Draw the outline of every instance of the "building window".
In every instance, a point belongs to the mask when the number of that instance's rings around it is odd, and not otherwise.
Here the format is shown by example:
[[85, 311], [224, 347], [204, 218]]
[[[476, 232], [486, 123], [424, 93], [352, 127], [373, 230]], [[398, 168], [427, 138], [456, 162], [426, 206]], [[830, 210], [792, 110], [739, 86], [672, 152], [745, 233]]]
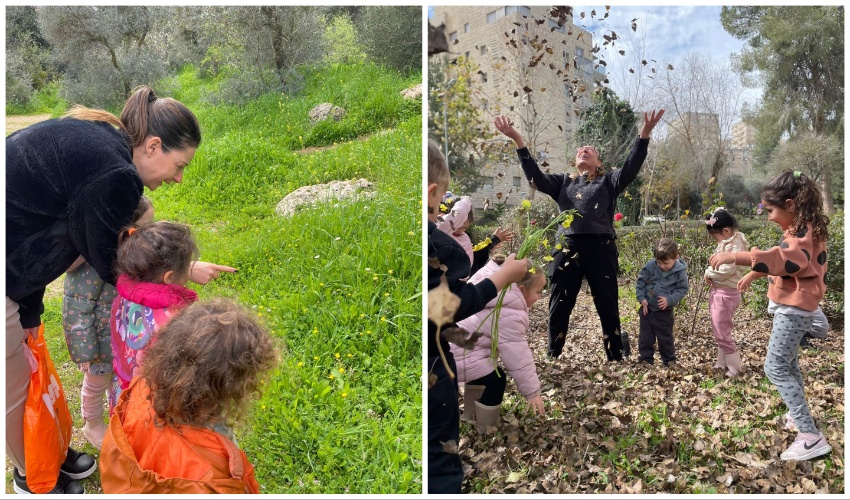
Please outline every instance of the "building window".
[[487, 73], [481, 72], [481, 82], [483, 83], [487, 83], [488, 81], [488, 77]]
[[469, 23], [465, 23], [464, 26], [464, 33], [469, 33], [470, 29], [470, 25]]
[[493, 189], [494, 187], [494, 177], [490, 176], [486, 176], [482, 178], [483, 188], [488, 189]]
[[487, 45], [486, 44], [482, 44], [484, 45], [479, 46], [480, 55], [486, 55], [488, 51], [489, 50]]
[[580, 58], [583, 58], [584, 56], [584, 49], [580, 47], [576, 47], [576, 56]]
[[487, 99], [481, 99], [481, 104], [482, 110], [484, 110], [486, 111], [490, 109], [489, 102]]
[[504, 17], [504, 12], [505, 12], [504, 8], [500, 8], [498, 9], [493, 11], [487, 14], [487, 23], [490, 24], [495, 22], [502, 17]]
[[466, 59], [469, 59], [470, 55], [470, 51], [465, 51], [465, 54], [464, 55]]
[[513, 176], [513, 186], [516, 187], [521, 187], [521, 182], [522, 178], [518, 176]]
[[563, 34], [566, 32], [566, 25], [562, 26], [559, 27], [557, 21], [556, 21], [549, 17], [548, 21], [548, 25], [550, 29], [553, 28], [555, 29], [552, 31], [556, 31]]
[[455, 32], [450, 33], [448, 39], [449, 43], [452, 43], [456, 41], [457, 39], [457, 31], [453, 31]]
[[505, 10], [505, 15], [511, 14], [515, 12], [525, 16], [530, 16], [531, 12], [530, 7], [526, 6], [508, 6], [504, 8]]

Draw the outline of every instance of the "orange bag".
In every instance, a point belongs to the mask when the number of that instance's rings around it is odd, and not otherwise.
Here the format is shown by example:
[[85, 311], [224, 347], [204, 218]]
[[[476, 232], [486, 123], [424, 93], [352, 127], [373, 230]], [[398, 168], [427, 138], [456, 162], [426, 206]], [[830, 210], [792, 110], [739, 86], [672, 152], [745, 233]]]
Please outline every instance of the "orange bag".
[[44, 323], [39, 326], [38, 339], [34, 341], [27, 335], [24, 347], [24, 351], [28, 358], [32, 370], [25, 410], [23, 432], [25, 451], [26, 478], [29, 489], [34, 493], [45, 493], [53, 489], [59, 476], [60, 468], [66, 457], [71, 440], [72, 422], [64, 392], [57, 372], [49, 355], [44, 337]]

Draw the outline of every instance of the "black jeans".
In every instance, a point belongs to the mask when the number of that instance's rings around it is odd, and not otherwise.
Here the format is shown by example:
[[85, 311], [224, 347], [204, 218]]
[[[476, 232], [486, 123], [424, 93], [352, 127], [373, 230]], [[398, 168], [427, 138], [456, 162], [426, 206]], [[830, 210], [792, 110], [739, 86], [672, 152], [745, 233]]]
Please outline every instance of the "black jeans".
[[494, 406], [501, 404], [503, 400], [507, 382], [505, 373], [497, 367], [494, 371], [483, 377], [467, 382], [467, 385], [475, 385], [484, 386], [485, 388], [479, 400], [483, 405]]
[[[434, 367], [430, 372], [437, 376], [436, 383], [428, 389], [428, 493], [460, 494], [463, 477], [463, 469], [458, 451], [460, 426], [459, 413], [458, 388], [457, 380], [450, 378], [440, 357], [428, 357], [428, 367]], [[451, 371], [456, 373], [457, 369], [451, 352], [445, 352]], [[454, 451], [446, 451], [444, 444], [454, 441]]]
[[565, 238], [567, 252], [559, 251], [553, 254], [554, 260], [548, 265], [548, 273], [551, 279], [552, 293], [549, 304], [549, 340], [548, 355], [557, 358], [562, 352], [569, 326], [569, 319], [581, 287], [582, 278], [586, 278], [601, 322], [604, 347], [608, 361], [622, 359], [622, 342], [620, 336], [620, 322], [617, 279], [618, 271], [618, 253], [615, 238], [605, 235], [573, 235]]
[[647, 315], [644, 315], [642, 309], [639, 313], [640, 320], [639, 349], [641, 361], [653, 363], [655, 350], [654, 345], [657, 341], [659, 353], [662, 361], [665, 365], [670, 362], [676, 360], [673, 332], [674, 326], [674, 314], [671, 308], [657, 311], [649, 310]]

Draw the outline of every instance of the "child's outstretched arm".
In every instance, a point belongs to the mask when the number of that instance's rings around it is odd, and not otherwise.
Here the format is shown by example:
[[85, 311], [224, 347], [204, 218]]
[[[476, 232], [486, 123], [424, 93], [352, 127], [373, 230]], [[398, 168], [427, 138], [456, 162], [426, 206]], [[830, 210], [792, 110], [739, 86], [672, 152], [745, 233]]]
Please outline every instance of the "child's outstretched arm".
[[215, 279], [217, 279], [222, 272], [227, 272], [232, 273], [237, 271], [237, 269], [227, 266], [201, 261], [194, 261], [191, 266], [190, 271], [190, 280], [195, 283], [204, 285]]
[[[752, 264], [752, 256], [750, 251], [734, 251], [732, 252], [722, 252], [712, 255], [709, 259], [710, 268], [717, 270], [724, 264], [733, 264], [746, 266], [750, 267]], [[754, 246], [753, 249], [757, 250]]]
[[737, 288], [739, 292], [744, 292], [748, 290], [754, 280], [767, 276], [767, 274], [754, 271], [751, 271], [742, 277], [737, 284]]

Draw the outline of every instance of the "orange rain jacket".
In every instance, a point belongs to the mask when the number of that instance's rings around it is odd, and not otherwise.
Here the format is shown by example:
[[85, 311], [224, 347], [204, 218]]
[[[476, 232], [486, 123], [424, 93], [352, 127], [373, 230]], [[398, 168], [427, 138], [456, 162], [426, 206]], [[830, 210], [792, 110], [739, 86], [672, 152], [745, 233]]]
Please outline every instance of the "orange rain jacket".
[[155, 425], [149, 387], [144, 379], [137, 377], [123, 393], [110, 419], [109, 430], [104, 439], [100, 457], [101, 479], [104, 493], [225, 493], [234, 494], [259, 493], [259, 487], [254, 474], [254, 469], [243, 452], [229, 439], [210, 429], [188, 426]]

